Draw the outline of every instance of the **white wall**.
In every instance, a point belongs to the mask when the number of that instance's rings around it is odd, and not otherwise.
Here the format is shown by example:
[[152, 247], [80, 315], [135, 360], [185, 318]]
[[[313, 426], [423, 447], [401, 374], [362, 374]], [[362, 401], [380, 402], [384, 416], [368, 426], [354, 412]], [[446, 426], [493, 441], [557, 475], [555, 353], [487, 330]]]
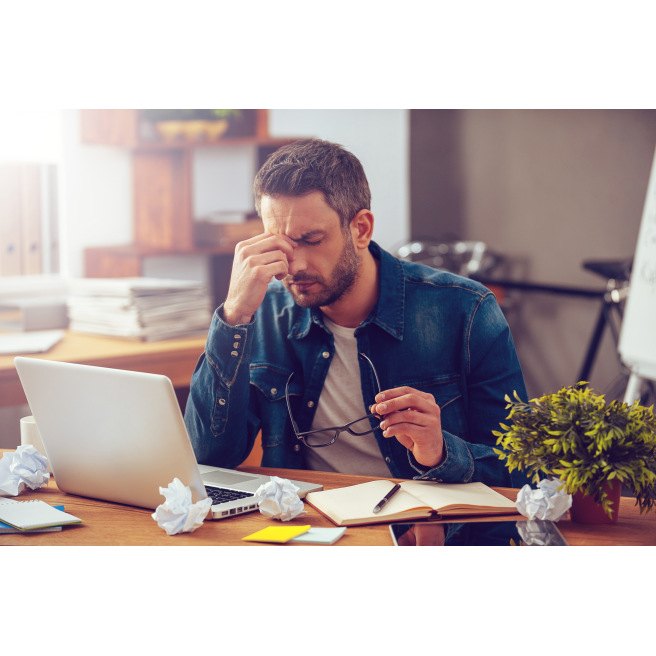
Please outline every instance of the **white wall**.
[[60, 238], [62, 275], [83, 276], [83, 250], [91, 246], [127, 244], [132, 241], [132, 203], [131, 168], [128, 150], [120, 148], [83, 144], [80, 137], [80, 110], [64, 110], [63, 118], [62, 177], [60, 203]]
[[354, 154], [362, 162], [372, 193], [372, 209], [375, 219], [374, 238], [384, 248], [392, 250], [407, 241], [410, 233], [409, 226], [409, 110], [398, 109], [298, 110], [279, 109], [270, 111], [269, 125], [271, 134], [279, 137], [312, 136], [339, 143]]

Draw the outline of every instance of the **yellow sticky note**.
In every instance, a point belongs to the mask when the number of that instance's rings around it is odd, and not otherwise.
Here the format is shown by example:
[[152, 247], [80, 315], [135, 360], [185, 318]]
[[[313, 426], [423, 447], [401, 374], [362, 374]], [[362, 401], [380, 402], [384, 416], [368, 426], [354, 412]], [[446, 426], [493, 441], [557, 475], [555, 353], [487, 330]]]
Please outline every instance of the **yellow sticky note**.
[[297, 536], [307, 532], [311, 527], [310, 525], [303, 526], [270, 526], [241, 539], [246, 541], [250, 541], [276, 543], [285, 543]]

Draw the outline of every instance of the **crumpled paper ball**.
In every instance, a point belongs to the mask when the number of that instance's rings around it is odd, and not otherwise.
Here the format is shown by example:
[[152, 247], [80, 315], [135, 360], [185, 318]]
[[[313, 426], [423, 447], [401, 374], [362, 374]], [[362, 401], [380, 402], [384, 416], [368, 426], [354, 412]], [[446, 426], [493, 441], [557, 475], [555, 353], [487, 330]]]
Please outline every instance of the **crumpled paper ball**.
[[12, 453], [5, 453], [0, 461], [0, 495], [8, 495], [15, 496], [19, 494], [27, 487], [33, 490], [38, 489], [49, 482], [50, 474], [47, 470], [48, 458], [42, 454], [33, 445], [21, 445]]
[[267, 517], [284, 521], [288, 521], [298, 516], [305, 514], [304, 505], [297, 493], [299, 488], [292, 483], [287, 479], [282, 479], [275, 476], [271, 476], [269, 481], [259, 486], [255, 494], [259, 497], [258, 505], [261, 513]]
[[202, 525], [212, 506], [212, 501], [209, 497], [192, 504], [191, 488], [184, 485], [177, 477], [165, 488], [159, 487], [160, 492], [165, 498], [165, 502], [157, 507], [155, 511], [151, 516], [156, 520], [159, 526], [165, 530], [168, 535], [172, 535], [183, 532], [193, 532]]
[[519, 491], [516, 502], [516, 506], [519, 512], [530, 520], [537, 519], [557, 521], [563, 517], [572, 505], [572, 495], [565, 492], [563, 481], [543, 479], [539, 482], [536, 489], [532, 489], [528, 484], [523, 486]]

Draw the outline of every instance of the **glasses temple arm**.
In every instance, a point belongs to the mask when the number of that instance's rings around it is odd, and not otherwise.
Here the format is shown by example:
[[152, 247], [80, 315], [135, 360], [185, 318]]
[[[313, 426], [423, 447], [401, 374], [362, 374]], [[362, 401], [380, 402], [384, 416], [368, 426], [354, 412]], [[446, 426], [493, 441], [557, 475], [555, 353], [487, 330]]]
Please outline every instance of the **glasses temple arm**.
[[295, 434], [299, 433], [298, 427], [295, 421], [292, 413], [291, 408], [289, 397], [289, 384], [294, 374], [293, 371], [289, 377], [286, 384], [285, 395], [286, 402], [288, 410], [288, 412]]
[[371, 367], [372, 370], [374, 375], [377, 388], [377, 393], [378, 393], [382, 392], [380, 382], [378, 377], [377, 372], [373, 364], [373, 363], [369, 357], [363, 353], [359, 353], [360, 356], [367, 360], [367, 361]]

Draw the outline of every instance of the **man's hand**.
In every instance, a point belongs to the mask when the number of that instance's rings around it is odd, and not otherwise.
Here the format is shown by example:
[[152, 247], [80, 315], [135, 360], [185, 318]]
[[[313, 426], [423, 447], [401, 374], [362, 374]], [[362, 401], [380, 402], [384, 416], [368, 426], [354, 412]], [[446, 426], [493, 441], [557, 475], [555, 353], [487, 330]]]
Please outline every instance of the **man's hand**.
[[229, 288], [223, 310], [224, 320], [231, 325], [248, 323], [263, 300], [272, 277], [281, 280], [288, 275], [289, 263], [293, 261], [295, 242], [283, 235], [274, 235], [265, 233], [236, 244]]
[[434, 467], [442, 461], [444, 453], [444, 445], [441, 424], [441, 416], [440, 409], [432, 395], [409, 387], [400, 387], [381, 392], [375, 398], [376, 403], [370, 411], [383, 417], [380, 426], [386, 438], [395, 437], [403, 445], [412, 452], [418, 463], [429, 468]]

